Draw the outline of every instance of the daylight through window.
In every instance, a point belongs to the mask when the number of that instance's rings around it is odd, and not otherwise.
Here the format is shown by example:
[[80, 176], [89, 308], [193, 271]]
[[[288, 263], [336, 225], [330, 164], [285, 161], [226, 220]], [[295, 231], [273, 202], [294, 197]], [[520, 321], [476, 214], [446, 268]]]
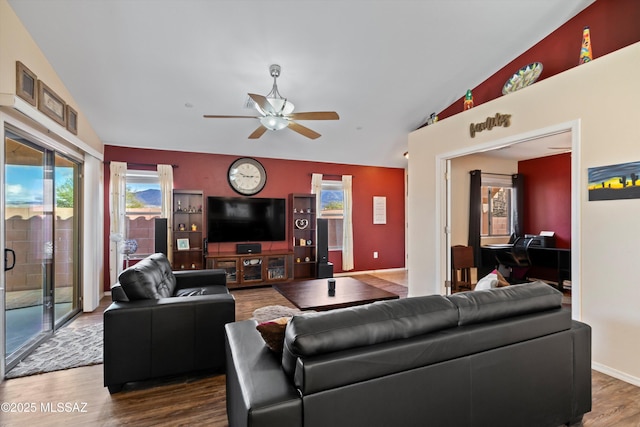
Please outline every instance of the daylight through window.
[[328, 244], [329, 250], [341, 250], [343, 243], [343, 213], [344, 203], [343, 205], [344, 195], [343, 186], [341, 181], [323, 181], [320, 199], [320, 213], [319, 217], [327, 219], [328, 227]]
[[135, 247], [135, 250], [128, 255], [138, 258], [154, 253], [155, 249], [154, 238], [155, 218], [161, 218], [161, 193], [158, 173], [155, 171], [127, 170], [126, 197], [126, 216], [127, 220], [126, 231], [126, 239], [129, 243], [124, 243], [123, 251], [131, 252]]
[[512, 200], [513, 196], [512, 182], [510, 177], [486, 176], [483, 173], [481, 190], [482, 196], [481, 236], [509, 236], [512, 230], [513, 206]]

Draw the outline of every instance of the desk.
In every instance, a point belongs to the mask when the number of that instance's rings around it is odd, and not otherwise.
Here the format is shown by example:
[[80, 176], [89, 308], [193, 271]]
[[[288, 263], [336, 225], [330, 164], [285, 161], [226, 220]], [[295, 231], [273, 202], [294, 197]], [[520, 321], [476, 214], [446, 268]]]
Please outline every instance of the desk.
[[[562, 292], [562, 281], [571, 279], [571, 250], [564, 248], [551, 248], [535, 246], [528, 247], [528, 254], [531, 265], [530, 275], [538, 278], [557, 282], [558, 289]], [[496, 266], [495, 251], [510, 251], [511, 245], [488, 245], [481, 248], [482, 260], [483, 266]]]

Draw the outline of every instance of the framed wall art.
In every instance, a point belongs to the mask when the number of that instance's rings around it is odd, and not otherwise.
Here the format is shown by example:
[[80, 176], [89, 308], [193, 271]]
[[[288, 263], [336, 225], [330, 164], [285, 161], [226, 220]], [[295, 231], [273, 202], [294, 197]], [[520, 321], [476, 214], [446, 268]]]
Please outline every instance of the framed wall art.
[[67, 124], [66, 126], [69, 131], [77, 135], [78, 130], [77, 125], [77, 121], [78, 115], [77, 111], [68, 105], [66, 106], [67, 120]]
[[38, 82], [38, 109], [46, 115], [64, 127], [66, 127], [67, 122], [66, 103], [44, 83], [40, 79]]
[[181, 238], [177, 239], [177, 249], [180, 250], [188, 250], [190, 249], [189, 240], [188, 238]]
[[588, 201], [628, 199], [636, 199], [640, 198], [640, 161], [588, 168]]
[[37, 103], [37, 76], [22, 63], [20, 61], [16, 61], [16, 95], [23, 99], [35, 107]]

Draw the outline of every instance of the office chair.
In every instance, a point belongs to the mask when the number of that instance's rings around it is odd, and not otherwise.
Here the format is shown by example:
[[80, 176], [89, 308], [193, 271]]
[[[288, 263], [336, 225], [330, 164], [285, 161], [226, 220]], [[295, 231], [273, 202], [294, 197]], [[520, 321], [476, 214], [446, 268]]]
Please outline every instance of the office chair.
[[528, 252], [529, 245], [531, 244], [532, 240], [531, 238], [517, 237], [509, 251], [498, 251], [495, 253], [495, 257], [498, 264], [505, 267], [509, 274], [505, 276], [508, 281], [513, 284], [518, 283], [522, 283], [527, 281], [527, 274], [531, 264]]
[[471, 275], [472, 270], [475, 270], [473, 247], [461, 245], [451, 246], [451, 264], [452, 268], [451, 281], [452, 293], [453, 293], [465, 290], [472, 290], [475, 284]]

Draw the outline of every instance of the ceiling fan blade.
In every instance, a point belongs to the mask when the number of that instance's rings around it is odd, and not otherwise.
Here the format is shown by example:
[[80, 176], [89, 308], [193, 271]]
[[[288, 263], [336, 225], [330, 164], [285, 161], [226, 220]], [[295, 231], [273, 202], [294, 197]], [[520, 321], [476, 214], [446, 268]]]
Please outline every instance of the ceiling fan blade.
[[277, 114], [274, 110], [272, 105], [268, 102], [267, 98], [261, 95], [249, 93], [248, 95], [260, 108], [266, 114]]
[[257, 139], [261, 137], [267, 130], [267, 128], [261, 125], [247, 138], [250, 139]]
[[300, 120], [338, 120], [339, 116], [336, 112], [328, 111], [321, 112], [305, 112], [293, 113], [287, 116], [293, 119]]
[[204, 118], [253, 118], [258, 119], [261, 117], [253, 116], [249, 116], [229, 115], [203, 115]]
[[310, 129], [295, 122], [291, 121], [290, 120], [288, 127], [294, 131], [299, 133], [302, 135], [307, 137], [311, 139], [315, 139], [321, 136], [322, 135]]

